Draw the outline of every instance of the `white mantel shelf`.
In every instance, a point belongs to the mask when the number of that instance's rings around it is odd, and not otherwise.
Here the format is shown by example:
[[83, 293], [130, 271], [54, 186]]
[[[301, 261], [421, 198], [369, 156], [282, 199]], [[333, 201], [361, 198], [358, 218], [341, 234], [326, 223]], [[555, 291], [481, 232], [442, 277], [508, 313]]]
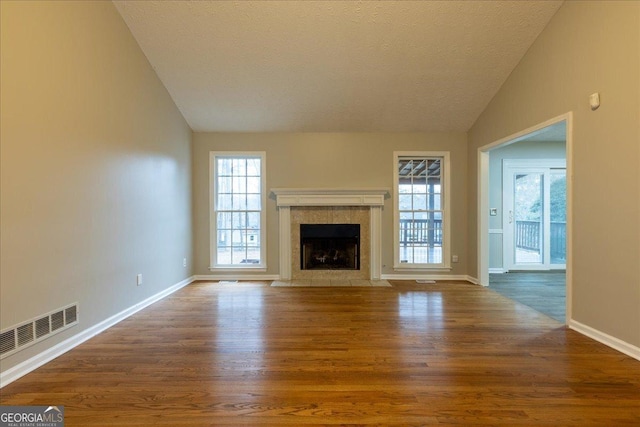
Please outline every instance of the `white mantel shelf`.
[[278, 207], [295, 206], [383, 206], [385, 197], [389, 194], [390, 190], [387, 188], [275, 188], [270, 190], [276, 197], [276, 203]]
[[380, 280], [382, 263], [381, 250], [381, 237], [382, 233], [381, 218], [381, 212], [384, 205], [384, 198], [391, 193], [388, 188], [274, 188], [270, 190], [276, 197], [276, 202], [279, 213], [280, 278], [282, 280], [291, 280], [291, 212], [291, 207], [346, 206], [365, 206], [369, 208], [370, 214], [370, 280]]

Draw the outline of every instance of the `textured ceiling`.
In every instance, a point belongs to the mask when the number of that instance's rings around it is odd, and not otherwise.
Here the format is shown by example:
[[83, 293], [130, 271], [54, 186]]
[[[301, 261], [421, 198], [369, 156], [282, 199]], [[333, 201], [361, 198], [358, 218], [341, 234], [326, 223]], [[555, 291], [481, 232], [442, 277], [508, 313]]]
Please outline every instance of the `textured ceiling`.
[[522, 137], [517, 139], [515, 142], [527, 141], [530, 142], [566, 142], [566, 124], [565, 120], [555, 124], [533, 132]]
[[113, 1], [144, 52], [189, 124], [194, 131], [284, 131], [288, 132], [425, 131], [467, 131], [562, 3], [558, 1], [196, 1], [144, 1]]

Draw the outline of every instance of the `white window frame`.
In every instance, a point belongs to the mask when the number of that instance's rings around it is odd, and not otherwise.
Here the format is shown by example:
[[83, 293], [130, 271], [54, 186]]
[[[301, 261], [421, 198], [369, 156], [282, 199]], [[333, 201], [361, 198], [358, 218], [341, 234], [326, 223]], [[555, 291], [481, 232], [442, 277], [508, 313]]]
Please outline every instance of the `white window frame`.
[[[210, 201], [209, 206], [210, 234], [210, 265], [209, 270], [242, 271], [250, 270], [267, 271], [267, 266], [266, 252], [267, 244], [266, 219], [266, 152], [262, 151], [242, 151], [238, 152], [226, 151], [211, 151], [209, 158], [209, 197]], [[217, 186], [217, 181], [216, 160], [219, 158], [259, 158], [261, 162], [260, 178], [261, 190], [260, 233], [260, 263], [243, 265], [235, 264], [219, 264], [217, 261], [217, 234], [216, 203], [218, 191]]]
[[[450, 151], [395, 151], [393, 160], [394, 180], [393, 192], [394, 204], [394, 270], [410, 270], [414, 271], [425, 270], [433, 271], [436, 270], [447, 271], [451, 270], [451, 223], [450, 219], [451, 215], [450, 155]], [[400, 217], [399, 206], [399, 173], [398, 168], [399, 160], [403, 158], [423, 158], [440, 158], [442, 171], [441, 178], [442, 216], [443, 220], [442, 255], [442, 263], [400, 263], [400, 230], [399, 221]]]

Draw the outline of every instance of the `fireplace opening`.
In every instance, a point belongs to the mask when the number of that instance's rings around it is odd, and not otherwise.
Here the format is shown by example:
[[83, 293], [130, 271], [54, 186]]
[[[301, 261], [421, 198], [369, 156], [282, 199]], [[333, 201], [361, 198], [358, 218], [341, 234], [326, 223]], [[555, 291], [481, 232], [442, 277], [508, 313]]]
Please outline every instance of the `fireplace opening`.
[[301, 270], [360, 270], [360, 224], [300, 224]]

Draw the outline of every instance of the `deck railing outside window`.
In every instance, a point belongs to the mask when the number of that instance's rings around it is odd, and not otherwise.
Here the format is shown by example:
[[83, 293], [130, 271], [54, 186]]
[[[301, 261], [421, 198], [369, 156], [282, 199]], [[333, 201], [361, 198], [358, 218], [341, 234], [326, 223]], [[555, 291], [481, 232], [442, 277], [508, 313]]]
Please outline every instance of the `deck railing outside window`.
[[[516, 221], [515, 234], [516, 248], [534, 251], [541, 251], [541, 223], [537, 221]], [[552, 222], [550, 224], [550, 256], [552, 260], [564, 260], [566, 257], [566, 222]]]
[[428, 246], [442, 246], [442, 220], [437, 219], [431, 220], [418, 219], [408, 220], [404, 220], [400, 219], [400, 244], [405, 246], [409, 244], [413, 245], [422, 243]]

